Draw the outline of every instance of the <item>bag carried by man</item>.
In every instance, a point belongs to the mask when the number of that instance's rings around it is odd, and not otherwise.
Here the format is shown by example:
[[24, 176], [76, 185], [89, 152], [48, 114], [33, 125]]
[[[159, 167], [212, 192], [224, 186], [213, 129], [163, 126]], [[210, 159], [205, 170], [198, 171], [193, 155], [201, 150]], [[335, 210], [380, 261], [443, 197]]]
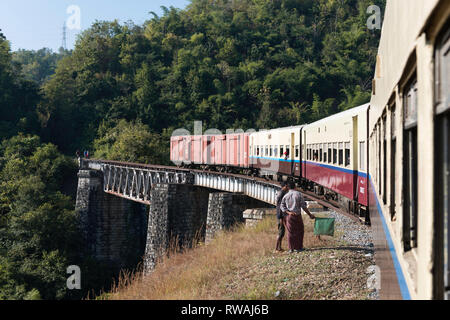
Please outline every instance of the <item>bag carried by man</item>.
[[326, 235], [333, 236], [334, 232], [335, 218], [324, 218], [316, 217], [314, 227], [314, 235], [318, 236], [322, 235]]

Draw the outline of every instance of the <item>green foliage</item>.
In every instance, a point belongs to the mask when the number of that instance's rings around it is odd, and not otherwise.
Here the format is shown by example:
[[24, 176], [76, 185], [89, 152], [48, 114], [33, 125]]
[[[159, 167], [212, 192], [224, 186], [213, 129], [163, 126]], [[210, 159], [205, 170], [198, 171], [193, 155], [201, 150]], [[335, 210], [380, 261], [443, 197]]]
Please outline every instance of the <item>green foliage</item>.
[[190, 128], [194, 120], [202, 120], [205, 127], [221, 129], [244, 127], [269, 128], [306, 123], [369, 101], [372, 76], [380, 32], [368, 30], [366, 24], [368, 6], [375, 3], [384, 8], [384, 0], [330, 0], [230, 1], [194, 0], [185, 11], [166, 7], [161, 18], [155, 15], [141, 26], [111, 22], [97, 22], [80, 36], [73, 53], [60, 61], [55, 74], [42, 88], [46, 99], [38, 106], [43, 124], [43, 139], [59, 146], [64, 152], [72, 154], [76, 149], [91, 148], [101, 122], [116, 123], [122, 119], [141, 122], [149, 127], [151, 132], [161, 133], [168, 128]]
[[1, 161], [0, 172], [0, 299], [60, 299], [66, 296], [66, 275], [65, 270], [71, 260], [76, 259], [79, 252], [78, 232], [73, 199], [61, 192], [63, 183], [76, 174], [77, 167], [73, 160], [61, 155], [54, 145], [41, 143], [38, 137], [19, 135], [2, 142], [0, 156]]
[[20, 49], [12, 54], [12, 61], [21, 70], [21, 74], [24, 78], [36, 82], [40, 86], [50, 78], [54, 74], [58, 61], [69, 54], [69, 52], [63, 50], [59, 53], [55, 53], [50, 49], [44, 48], [36, 51]]
[[384, 8], [385, 0], [193, 0], [186, 10], [163, 7], [164, 14], [160, 17], [153, 13], [144, 24], [97, 21], [80, 35], [72, 52], [53, 53], [47, 49], [11, 53], [9, 43], [0, 31], [0, 232], [0, 299], [55, 299], [76, 297], [65, 289], [65, 268], [74, 261], [80, 261], [90, 285], [102, 277], [104, 269], [91, 259], [79, 260], [80, 246], [73, 200], [65, 191], [67, 181], [76, 176], [76, 167], [73, 161], [60, 153], [73, 155], [76, 150], [94, 150], [94, 157], [144, 163], [169, 164], [169, 136], [176, 127], [192, 130], [194, 120], [203, 121], [203, 128], [216, 128], [223, 131], [229, 128], [273, 128], [307, 123], [368, 102], [380, 31], [366, 29], [367, 7], [374, 4]]
[[139, 163], [152, 163], [169, 164], [169, 158], [166, 153], [168, 141], [168, 137], [155, 133], [151, 133], [149, 127], [138, 121], [129, 123], [125, 120], [120, 120], [117, 124], [112, 127], [101, 126], [99, 130], [99, 138], [94, 141], [95, 157], [101, 159], [106, 159], [124, 161]]
[[0, 32], [0, 138], [10, 137], [20, 132], [37, 132], [39, 128], [38, 123], [37, 114], [35, 108], [40, 98], [38, 92], [38, 87], [34, 82], [26, 80], [20, 76], [17, 67], [12, 62], [9, 43]]

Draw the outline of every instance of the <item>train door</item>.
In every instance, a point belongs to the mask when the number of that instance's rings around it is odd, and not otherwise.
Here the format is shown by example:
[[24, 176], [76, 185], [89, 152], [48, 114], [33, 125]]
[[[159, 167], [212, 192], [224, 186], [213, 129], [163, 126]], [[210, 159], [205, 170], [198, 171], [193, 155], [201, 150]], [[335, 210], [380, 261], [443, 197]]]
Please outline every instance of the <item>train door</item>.
[[242, 163], [241, 154], [241, 136], [242, 135], [238, 134], [237, 139], [237, 166], [240, 167], [241, 167]]
[[[306, 178], [306, 160], [308, 160], [307, 152], [308, 154], [307, 145], [307, 138], [306, 131], [302, 129], [303, 135], [303, 139], [304, 153], [302, 158], [302, 177], [305, 178]], [[304, 160], [305, 162], [304, 164], [303, 162]]]
[[185, 164], [190, 164], [191, 154], [191, 138], [190, 136], [186, 138], [185, 143], [185, 155], [183, 161], [184, 159]]
[[210, 136], [205, 136], [206, 140], [205, 154], [205, 158], [206, 162], [205, 164], [211, 164], [211, 141], [212, 143], [211, 138]]
[[303, 161], [305, 151], [304, 150], [305, 147], [302, 141], [303, 137], [302, 139], [303, 128], [301, 128], [299, 132], [299, 149], [300, 147], [299, 153], [300, 151], [299, 158], [299, 176], [301, 179], [303, 170], [303, 166], [302, 159]]
[[291, 162], [291, 175], [294, 175], [295, 165], [295, 134], [293, 131], [291, 134], [291, 140], [290, 153], [289, 158]]
[[355, 116], [352, 118], [353, 122], [352, 146], [353, 158], [352, 156], [353, 164], [352, 169], [354, 173], [353, 176], [353, 197], [357, 202], [359, 193], [358, 188], [358, 183], [359, 175], [357, 174], [359, 169], [358, 149], [359, 149], [358, 128], [358, 116]]

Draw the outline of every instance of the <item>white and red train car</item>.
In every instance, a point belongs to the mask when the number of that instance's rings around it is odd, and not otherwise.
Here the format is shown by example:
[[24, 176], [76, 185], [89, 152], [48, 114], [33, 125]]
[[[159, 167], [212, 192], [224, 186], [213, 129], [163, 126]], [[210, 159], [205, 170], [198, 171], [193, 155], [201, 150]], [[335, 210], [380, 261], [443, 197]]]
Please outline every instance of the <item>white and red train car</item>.
[[369, 103], [331, 116], [305, 126], [302, 131], [302, 139], [304, 147], [302, 170], [302, 177], [310, 188], [314, 187], [316, 193], [324, 195], [337, 201], [350, 212], [359, 213], [362, 217], [367, 213], [368, 201], [368, 159], [367, 155], [368, 147], [368, 121]]

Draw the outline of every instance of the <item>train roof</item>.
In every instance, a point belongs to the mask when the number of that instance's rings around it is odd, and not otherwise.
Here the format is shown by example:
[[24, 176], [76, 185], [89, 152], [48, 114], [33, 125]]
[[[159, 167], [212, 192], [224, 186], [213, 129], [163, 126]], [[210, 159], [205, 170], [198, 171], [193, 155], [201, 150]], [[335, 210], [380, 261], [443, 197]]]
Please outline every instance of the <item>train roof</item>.
[[336, 120], [351, 116], [360, 112], [368, 109], [370, 105], [370, 103], [368, 103], [363, 105], [346, 110], [322, 119], [312, 123], [307, 126], [313, 126], [323, 124], [327, 122]]
[[304, 125], [300, 125], [285, 127], [269, 129], [260, 129], [260, 130], [255, 132], [255, 133], [262, 132], [266, 132], [278, 130], [285, 130], [300, 129], [306, 126], [306, 124], [302, 124]]

